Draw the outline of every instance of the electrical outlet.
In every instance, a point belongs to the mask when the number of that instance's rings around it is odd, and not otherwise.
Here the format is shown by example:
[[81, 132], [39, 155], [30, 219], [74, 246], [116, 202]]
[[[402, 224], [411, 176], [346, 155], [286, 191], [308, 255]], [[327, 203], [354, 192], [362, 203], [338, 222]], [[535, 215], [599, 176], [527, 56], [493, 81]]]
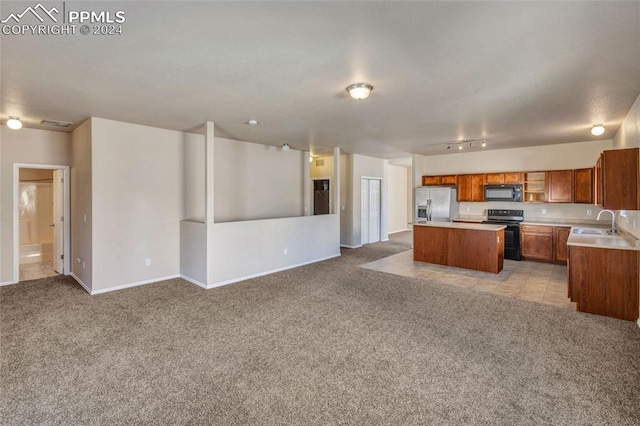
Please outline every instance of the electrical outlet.
[[548, 212], [547, 211], [546, 209], [542, 209], [541, 213], [544, 215]]
[[636, 230], [637, 224], [636, 219], [634, 219], [633, 224], [633, 229]]
[[87, 216], [85, 213], [84, 215], [83, 219], [84, 217], [84, 222], [87, 222]]
[[468, 207], [466, 207], [466, 212], [470, 212], [470, 208]]
[[285, 255], [289, 254], [288, 253], [288, 249], [286, 248], [284, 248], [283, 253]]
[[86, 261], [83, 261], [82, 264], [83, 269], [86, 269]]
[[592, 214], [592, 210], [588, 209], [586, 212], [587, 216], [591, 216]]
[[147, 258], [149, 259], [145, 259], [145, 264], [146, 266], [150, 266], [151, 264], [151, 259]]

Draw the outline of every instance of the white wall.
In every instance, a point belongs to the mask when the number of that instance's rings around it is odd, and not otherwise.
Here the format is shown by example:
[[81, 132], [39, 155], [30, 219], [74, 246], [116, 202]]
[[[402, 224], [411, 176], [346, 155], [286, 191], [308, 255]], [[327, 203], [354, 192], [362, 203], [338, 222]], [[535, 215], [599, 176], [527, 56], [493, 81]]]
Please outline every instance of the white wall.
[[[96, 118], [92, 118], [93, 254], [93, 291], [106, 289], [139, 282], [150, 281], [178, 275], [180, 271], [180, 223], [183, 213], [183, 158], [183, 133], [179, 132]], [[151, 259], [151, 266], [145, 266], [145, 259]]]
[[341, 154], [340, 165], [340, 215], [340, 244], [346, 246], [354, 246], [357, 244], [352, 244], [353, 232], [353, 154]]
[[407, 229], [407, 199], [408, 195], [407, 174], [407, 168], [393, 165], [389, 165], [388, 168], [388, 231], [389, 233], [402, 231]]
[[207, 225], [202, 222], [185, 221], [180, 222], [180, 230], [181, 234], [180, 241], [180, 274], [185, 278], [201, 286], [205, 287], [207, 283]]
[[191, 221], [205, 222], [205, 173], [204, 136], [198, 134], [184, 133], [184, 148], [183, 160], [184, 182], [183, 188], [184, 218]]
[[71, 161], [71, 136], [67, 133], [31, 129], [11, 130], [3, 124], [0, 128], [0, 254], [0, 283], [13, 281], [14, 266], [13, 251], [14, 236], [13, 231], [13, 163], [60, 165], [67, 166]]
[[613, 140], [603, 140], [573, 143], [498, 150], [482, 151], [443, 155], [429, 156], [414, 155], [414, 174], [417, 182], [416, 186], [420, 185], [422, 175], [457, 174], [516, 171], [536, 171], [570, 169], [593, 167], [602, 151], [613, 147]]
[[214, 170], [215, 218], [216, 223], [236, 221], [299, 216], [303, 215], [304, 181], [304, 161], [309, 162], [303, 151], [292, 150], [284, 152], [278, 147], [220, 138], [215, 138]]
[[[92, 180], [91, 129], [92, 119], [89, 119], [76, 128], [71, 135], [72, 147], [72, 163], [70, 173], [71, 185], [71, 271], [86, 287], [88, 291], [92, 291], [93, 279], [93, 268], [92, 227], [93, 220], [92, 197]], [[79, 258], [81, 263], [75, 261]]]
[[[212, 286], [222, 285], [239, 280], [333, 257], [340, 256], [339, 241], [339, 217], [335, 214], [328, 215], [308, 216], [225, 223], [215, 223], [212, 228], [214, 244], [213, 251], [209, 254], [212, 270], [212, 278], [208, 284]], [[287, 248], [287, 255], [283, 253]]]
[[342, 174], [344, 181], [351, 191], [341, 191], [348, 194], [345, 200], [345, 206], [350, 206], [351, 213], [347, 211], [347, 207], [341, 212], [345, 217], [348, 222], [345, 226], [341, 226], [341, 237], [340, 244], [347, 247], [359, 247], [361, 244], [361, 181], [362, 177], [370, 177], [382, 179], [381, 191], [381, 241], [388, 240], [387, 219], [388, 221], [388, 181], [387, 172], [388, 160], [384, 160], [376, 158], [355, 154], [350, 154], [346, 160], [345, 170], [347, 173]]
[[[636, 100], [633, 105], [614, 138], [614, 148], [617, 149], [640, 147], [640, 95]], [[635, 236], [636, 238], [640, 238], [640, 211], [634, 211], [628, 210], [619, 212], [618, 225], [623, 229]]]

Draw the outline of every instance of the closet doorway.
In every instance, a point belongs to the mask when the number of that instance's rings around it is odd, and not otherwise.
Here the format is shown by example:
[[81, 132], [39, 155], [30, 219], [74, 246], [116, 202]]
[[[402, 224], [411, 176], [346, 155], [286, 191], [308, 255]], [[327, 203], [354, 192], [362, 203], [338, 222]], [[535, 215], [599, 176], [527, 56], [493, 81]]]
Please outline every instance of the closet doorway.
[[361, 244], [365, 244], [379, 242], [381, 238], [381, 179], [377, 178], [362, 178], [361, 183]]

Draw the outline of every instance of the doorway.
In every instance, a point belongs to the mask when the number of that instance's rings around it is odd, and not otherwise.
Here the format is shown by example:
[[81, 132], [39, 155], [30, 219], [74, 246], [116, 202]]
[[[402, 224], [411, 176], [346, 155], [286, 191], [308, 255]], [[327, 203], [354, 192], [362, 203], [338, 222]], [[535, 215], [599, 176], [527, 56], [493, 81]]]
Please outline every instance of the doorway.
[[331, 210], [330, 182], [330, 178], [312, 178], [313, 192], [313, 196], [312, 215], [319, 215], [330, 214]]
[[13, 282], [17, 282], [54, 276], [60, 274], [68, 274], [70, 265], [69, 261], [70, 245], [69, 212], [70, 208], [69, 195], [69, 166], [63, 166], [27, 164], [14, 164], [14, 219], [13, 223], [14, 261]]
[[361, 244], [365, 244], [379, 242], [381, 238], [381, 179], [377, 178], [362, 178], [361, 187]]

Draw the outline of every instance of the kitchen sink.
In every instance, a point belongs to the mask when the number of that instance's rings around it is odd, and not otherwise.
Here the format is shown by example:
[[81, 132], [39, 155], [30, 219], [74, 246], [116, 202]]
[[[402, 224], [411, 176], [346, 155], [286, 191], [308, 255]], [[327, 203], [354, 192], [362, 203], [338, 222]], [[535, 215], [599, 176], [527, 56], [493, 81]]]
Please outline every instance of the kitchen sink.
[[584, 228], [576, 228], [578, 229], [573, 229], [573, 233], [575, 234], [592, 235], [615, 235], [615, 231], [609, 230], [594, 229]]

